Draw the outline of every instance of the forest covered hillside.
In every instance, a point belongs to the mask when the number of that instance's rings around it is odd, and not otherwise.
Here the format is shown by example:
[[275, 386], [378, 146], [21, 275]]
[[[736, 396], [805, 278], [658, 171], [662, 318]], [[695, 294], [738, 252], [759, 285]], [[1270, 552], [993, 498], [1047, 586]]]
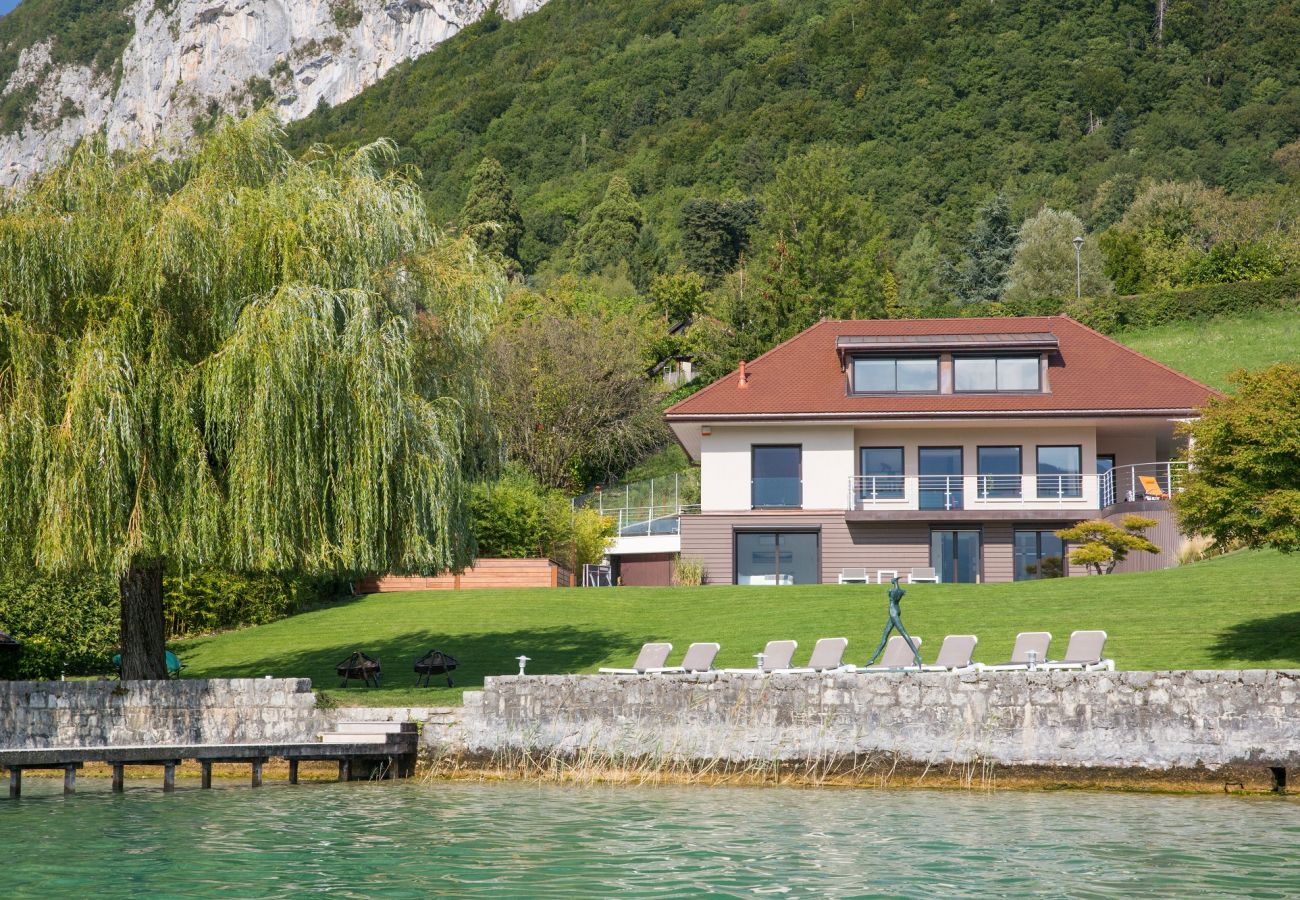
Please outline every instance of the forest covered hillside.
[[1300, 133], [1300, 5], [1290, 0], [1120, 0], [1083, 4], [1061, 0], [1015, 3], [998, 0], [818, 0], [811, 2], [691, 0], [556, 1], [516, 23], [489, 16], [338, 107], [320, 110], [291, 129], [299, 148], [318, 141], [347, 146], [386, 136], [396, 139], [406, 160], [419, 166], [435, 215], [454, 222], [474, 171], [484, 157], [499, 159], [514, 186], [524, 225], [519, 254], [525, 271], [570, 269], [577, 230], [616, 172], [627, 179], [668, 269], [680, 251], [682, 205], [696, 196], [741, 198], [760, 194], [787, 156], [823, 143], [848, 150], [852, 189], [874, 199], [899, 250], [925, 224], [946, 249], [968, 231], [975, 209], [997, 190], [1005, 194], [1014, 224], [1044, 205], [1075, 212], [1095, 231], [1119, 219], [1143, 178], [1203, 183], [1239, 198], [1274, 191], [1286, 177], [1287, 147]]

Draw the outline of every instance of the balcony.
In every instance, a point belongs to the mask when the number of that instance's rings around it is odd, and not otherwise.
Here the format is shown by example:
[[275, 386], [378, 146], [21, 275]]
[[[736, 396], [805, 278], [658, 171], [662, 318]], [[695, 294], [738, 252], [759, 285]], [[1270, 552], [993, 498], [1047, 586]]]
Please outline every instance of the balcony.
[[1123, 501], [1163, 501], [1180, 490], [1186, 462], [1161, 462], [1124, 466], [1099, 474], [1083, 474], [915, 475], [854, 476], [850, 478], [846, 508], [852, 519], [945, 519], [1016, 518], [1032, 518], [1036, 516], [1092, 515]]

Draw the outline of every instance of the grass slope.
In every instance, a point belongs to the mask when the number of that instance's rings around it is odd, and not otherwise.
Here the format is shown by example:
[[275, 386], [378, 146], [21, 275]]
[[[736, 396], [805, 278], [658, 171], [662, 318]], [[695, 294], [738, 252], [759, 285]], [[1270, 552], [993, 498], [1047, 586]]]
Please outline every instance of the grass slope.
[[[818, 636], [845, 636], [850, 640], [848, 660], [862, 663], [875, 647], [887, 613], [884, 587], [820, 585], [779, 588], [745, 587], [497, 590], [371, 595], [262, 626], [193, 640], [179, 646], [190, 677], [307, 676], [339, 702], [378, 705], [457, 703], [461, 688], [479, 688], [485, 675], [516, 672], [515, 656], [528, 654], [530, 673], [590, 672], [601, 666], [629, 664], [644, 641], [665, 639], [675, 644], [674, 662], [692, 641], [720, 641], [719, 666], [753, 665], [752, 655], [770, 638], [796, 638], [801, 648], [795, 660], [802, 663]], [[925, 639], [924, 657], [932, 660], [945, 633], [975, 633], [981, 638], [976, 659], [992, 663], [1006, 660], [1017, 631], [1046, 629], [1056, 635], [1055, 656], [1063, 652], [1071, 629], [1102, 628], [1109, 632], [1108, 652], [1123, 669], [1300, 667], [1300, 557], [1265, 551], [1235, 554], [1163, 572], [992, 585], [918, 585], [910, 587], [902, 609], [910, 632]], [[339, 690], [331, 667], [356, 648], [381, 657], [387, 669], [384, 688]], [[415, 689], [411, 663], [417, 655], [436, 646], [461, 659], [456, 688]]]
[[1284, 310], [1241, 317], [1226, 317], [1207, 321], [1178, 323], [1122, 333], [1114, 336], [1121, 342], [1202, 382], [1221, 389], [1229, 388], [1227, 376], [1236, 369], [1256, 370], [1280, 362], [1300, 362], [1300, 310]]

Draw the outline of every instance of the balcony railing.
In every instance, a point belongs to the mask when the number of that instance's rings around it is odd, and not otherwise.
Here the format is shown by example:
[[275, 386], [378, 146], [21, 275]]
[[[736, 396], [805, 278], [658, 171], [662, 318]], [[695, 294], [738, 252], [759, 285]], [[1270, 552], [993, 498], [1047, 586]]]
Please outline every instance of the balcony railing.
[[680, 530], [680, 515], [699, 511], [699, 505], [678, 505], [674, 504], [649, 507], [636, 507], [605, 511], [606, 515], [617, 517], [617, 536], [624, 537], [671, 535], [678, 534]]
[[[1057, 474], [891, 475], [857, 476], [850, 478], [847, 508], [855, 510], [872, 509], [928, 510], [1051, 508], [1097, 509], [1114, 504], [1117, 499], [1163, 499], [1179, 490], [1186, 463], [1160, 462], [1121, 467], [1102, 474]], [[1153, 479], [1144, 487], [1143, 476]]]
[[1099, 476], [1100, 506], [1105, 507], [1124, 502], [1167, 499], [1181, 491], [1188, 464], [1184, 461], [1169, 461], [1165, 462], [1146, 463], [1117, 467]]

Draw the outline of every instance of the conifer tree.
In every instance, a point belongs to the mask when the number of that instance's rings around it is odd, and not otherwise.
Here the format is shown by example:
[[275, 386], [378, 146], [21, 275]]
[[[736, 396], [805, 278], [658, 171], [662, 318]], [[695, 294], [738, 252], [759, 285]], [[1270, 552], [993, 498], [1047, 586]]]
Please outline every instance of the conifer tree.
[[614, 175], [610, 180], [604, 199], [594, 208], [584, 225], [578, 231], [576, 249], [578, 268], [585, 273], [595, 272], [622, 261], [632, 262], [643, 222], [644, 215], [632, 192], [627, 180], [622, 175]]
[[[499, 291], [498, 276], [469, 242], [446, 242], [430, 227], [418, 186], [391, 170], [396, 149], [383, 141], [347, 155], [314, 154], [297, 161], [282, 148], [279, 122], [265, 112], [213, 132], [189, 157], [171, 161], [108, 153], [102, 140], [86, 144], [0, 209], [0, 554], [6, 565], [52, 572], [115, 574], [120, 584], [123, 678], [165, 678], [162, 573], [206, 564], [237, 571], [335, 573], [445, 570], [470, 561], [464, 479], [468, 435], [481, 428], [486, 384], [477, 362]], [[416, 327], [423, 312], [437, 327]]]
[[523, 233], [522, 217], [504, 168], [497, 160], [486, 156], [475, 171], [460, 217], [461, 227], [485, 250], [498, 254], [515, 267], [519, 267], [519, 243]]
[[923, 224], [915, 233], [908, 247], [898, 259], [897, 302], [900, 308], [907, 310], [919, 310], [936, 305], [942, 300], [942, 258], [938, 244], [930, 228]]
[[962, 255], [953, 272], [954, 292], [961, 302], [991, 302], [999, 299], [1005, 286], [1006, 276], [1012, 260], [1016, 241], [1016, 231], [1012, 224], [1006, 197], [999, 193], [990, 198], [977, 212], [971, 230], [963, 243]]

